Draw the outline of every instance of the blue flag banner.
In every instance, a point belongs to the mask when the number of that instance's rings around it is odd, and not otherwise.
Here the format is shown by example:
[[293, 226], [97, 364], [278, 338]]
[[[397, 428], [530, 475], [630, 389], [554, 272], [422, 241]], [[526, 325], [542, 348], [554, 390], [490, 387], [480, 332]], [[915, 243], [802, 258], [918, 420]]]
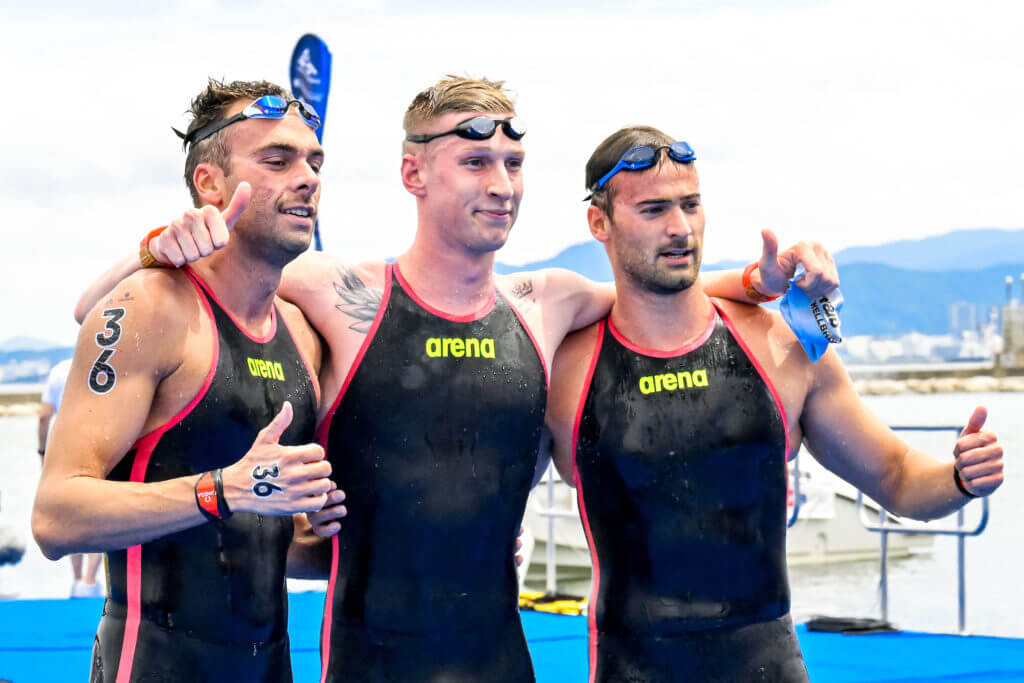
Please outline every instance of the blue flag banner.
[[321, 143], [325, 123], [330, 85], [332, 56], [323, 40], [313, 34], [306, 34], [300, 38], [294, 49], [290, 64], [290, 73], [291, 89], [296, 98], [312, 106], [320, 116], [321, 126], [316, 132]]
[[[322, 143], [325, 125], [330, 84], [332, 56], [324, 41], [314, 34], [306, 34], [299, 39], [293, 51], [290, 63], [290, 75], [291, 89], [295, 97], [309, 105], [317, 112], [321, 120], [321, 125], [316, 131], [317, 138]], [[318, 222], [314, 229], [314, 248], [318, 251], [322, 250]]]

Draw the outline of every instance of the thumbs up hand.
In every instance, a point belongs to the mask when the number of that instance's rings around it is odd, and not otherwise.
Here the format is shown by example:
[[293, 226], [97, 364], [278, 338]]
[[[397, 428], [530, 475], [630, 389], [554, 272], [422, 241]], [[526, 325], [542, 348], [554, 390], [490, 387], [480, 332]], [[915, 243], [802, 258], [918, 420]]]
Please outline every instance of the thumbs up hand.
[[148, 245], [149, 251], [158, 262], [179, 267], [209, 255], [226, 245], [237, 221], [247, 208], [252, 194], [251, 186], [246, 182], [240, 182], [227, 206], [222, 212], [212, 205], [189, 209], [180, 217], [170, 222], [165, 230], [151, 239]]
[[289, 402], [285, 402], [281, 410], [268, 425], [261, 430], [249, 451], [235, 464], [223, 469], [224, 496], [232, 512], [250, 512], [265, 515], [281, 515], [320, 510], [328, 500], [328, 494], [334, 486], [329, 477], [331, 470], [330, 464], [325, 460], [323, 448], [316, 443], [293, 446], [281, 446], [278, 440], [292, 422], [293, 408]]
[[966, 490], [977, 496], [987, 496], [996, 490], [1003, 482], [1003, 449], [994, 433], [981, 431], [988, 416], [985, 407], [977, 407], [954, 447], [955, 467]]
[[[780, 252], [778, 239], [772, 231], [766, 229], [761, 232], [763, 243], [762, 254], [757, 271], [751, 274], [755, 290], [765, 296], [782, 295], [787, 291], [790, 279], [794, 277], [798, 266], [803, 265], [806, 273], [795, 283], [812, 299], [830, 292], [839, 285], [839, 274], [831, 255], [822, 244], [812, 241], [801, 241]], [[756, 282], [759, 273], [760, 283]]]

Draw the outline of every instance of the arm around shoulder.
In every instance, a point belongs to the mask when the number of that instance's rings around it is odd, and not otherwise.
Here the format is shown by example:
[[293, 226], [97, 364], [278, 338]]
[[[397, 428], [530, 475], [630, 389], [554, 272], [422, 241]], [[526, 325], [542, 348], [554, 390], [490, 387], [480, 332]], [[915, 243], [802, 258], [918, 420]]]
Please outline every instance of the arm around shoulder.
[[106, 271], [83, 292], [77, 302], [74, 311], [74, 316], [77, 323], [82, 324], [90, 311], [95, 306], [123, 280], [143, 267], [137, 253], [134, 253], [121, 259]]
[[545, 317], [564, 326], [563, 336], [569, 332], [579, 330], [592, 324], [608, 315], [615, 300], [615, 290], [613, 282], [601, 283], [595, 282], [575, 272], [559, 268], [553, 268], [522, 275], [521, 277], [533, 277], [542, 279], [542, 295], [545, 308], [551, 313]]
[[554, 441], [552, 452], [556, 468], [564, 481], [571, 486], [575, 486], [574, 457], [576, 417], [585, 390], [591, 363], [594, 354], [599, 331], [599, 325], [592, 325], [568, 336], [556, 352], [552, 366], [551, 386], [549, 391], [546, 423], [552, 434]]

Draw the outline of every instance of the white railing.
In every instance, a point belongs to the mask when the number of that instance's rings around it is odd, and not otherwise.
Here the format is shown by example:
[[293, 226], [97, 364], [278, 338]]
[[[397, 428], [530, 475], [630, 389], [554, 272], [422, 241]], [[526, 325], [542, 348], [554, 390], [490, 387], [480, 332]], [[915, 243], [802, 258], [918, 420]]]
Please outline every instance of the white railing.
[[[966, 635], [966, 596], [965, 541], [967, 536], [978, 536], [986, 529], [989, 516], [989, 502], [987, 497], [981, 498], [981, 517], [973, 529], [964, 528], [964, 508], [958, 509], [956, 528], [939, 528], [901, 523], [899, 527], [888, 525], [889, 513], [879, 505], [878, 515], [879, 519], [877, 525], [869, 519], [863, 503], [863, 494], [858, 490], [857, 501], [858, 514], [864, 529], [880, 534], [880, 577], [879, 581], [881, 616], [884, 621], [888, 621], [888, 573], [887, 568], [888, 534], [948, 535], [957, 537], [958, 587], [958, 632], [962, 635]], [[893, 426], [894, 431], [942, 432], [948, 431], [958, 435], [962, 432], [962, 427], [954, 426]]]

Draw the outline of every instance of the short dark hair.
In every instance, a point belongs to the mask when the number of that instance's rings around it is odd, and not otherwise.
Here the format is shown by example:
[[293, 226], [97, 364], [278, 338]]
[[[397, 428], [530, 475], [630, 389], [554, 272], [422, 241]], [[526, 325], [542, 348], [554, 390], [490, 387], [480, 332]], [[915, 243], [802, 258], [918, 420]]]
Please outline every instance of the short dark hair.
[[[266, 81], [240, 81], [224, 82], [210, 78], [205, 89], [193, 99], [188, 112], [193, 117], [185, 133], [190, 134], [194, 131], [212, 123], [226, 118], [226, 113], [235, 102], [245, 99], [254, 100], [267, 95], [276, 95], [291, 100], [291, 95], [287, 90], [273, 83]], [[201, 200], [192, 178], [196, 168], [201, 163], [212, 163], [220, 167], [226, 174], [230, 174], [230, 151], [225, 134], [225, 128], [198, 143], [189, 146], [185, 163], [184, 179], [196, 207], [201, 206]]]
[[[675, 140], [658, 129], [647, 126], [631, 126], [616, 131], [599, 144], [586, 164], [585, 177], [585, 185], [588, 191], [607, 173], [615, 166], [623, 154], [635, 147], [642, 146], [661, 147], [671, 144]], [[611, 180], [599, 190], [592, 192], [591, 205], [599, 207], [611, 218], [614, 192]]]

